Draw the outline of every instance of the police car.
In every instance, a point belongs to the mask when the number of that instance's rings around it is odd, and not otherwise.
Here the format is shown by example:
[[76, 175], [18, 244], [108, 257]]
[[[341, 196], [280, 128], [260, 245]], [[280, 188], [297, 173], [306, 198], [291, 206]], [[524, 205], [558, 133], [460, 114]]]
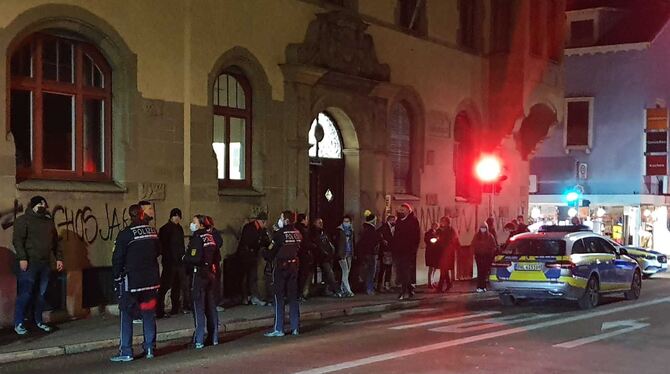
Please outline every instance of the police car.
[[625, 248], [628, 253], [628, 256], [634, 258], [639, 264], [642, 270], [643, 277], [646, 278], [658, 273], [667, 271], [667, 256], [664, 254], [650, 249], [639, 247], [626, 246]]
[[489, 278], [492, 289], [497, 292], [503, 305], [514, 305], [518, 299], [563, 299], [576, 301], [581, 309], [589, 309], [598, 305], [601, 295], [611, 293], [623, 293], [626, 299], [631, 300], [639, 298], [641, 290], [642, 271], [638, 263], [627, 255], [627, 251], [605, 237], [594, 233], [585, 226], [544, 226], [536, 233], [525, 233], [514, 236], [509, 243], [494, 259]]

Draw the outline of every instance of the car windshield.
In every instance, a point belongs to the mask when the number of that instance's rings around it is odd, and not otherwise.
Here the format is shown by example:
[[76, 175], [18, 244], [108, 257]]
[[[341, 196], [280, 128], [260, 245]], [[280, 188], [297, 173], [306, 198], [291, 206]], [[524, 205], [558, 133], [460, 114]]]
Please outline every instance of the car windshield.
[[554, 240], [532, 239], [518, 239], [510, 242], [501, 252], [503, 255], [524, 256], [561, 256], [565, 255], [565, 250], [566, 246], [564, 240]]

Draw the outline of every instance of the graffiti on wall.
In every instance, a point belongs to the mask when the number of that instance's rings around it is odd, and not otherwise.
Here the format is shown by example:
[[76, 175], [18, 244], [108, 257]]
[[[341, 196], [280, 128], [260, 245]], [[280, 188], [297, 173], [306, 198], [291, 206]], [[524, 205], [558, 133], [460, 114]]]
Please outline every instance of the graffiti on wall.
[[[432, 206], [420, 207], [417, 212], [417, 217], [419, 220], [422, 232], [428, 231], [432, 223], [439, 223], [441, 216], [446, 216], [451, 219], [452, 225], [459, 234], [460, 239], [467, 241], [471, 240], [480, 223], [485, 220], [486, 216], [478, 215], [475, 207], [470, 205], [461, 205], [454, 207], [448, 207]], [[500, 237], [501, 232], [502, 234], [504, 224], [512, 218], [505, 216], [500, 216], [495, 218], [495, 228]], [[509, 211], [501, 209], [501, 212]]]
[[[70, 240], [70, 235], [74, 235], [79, 239], [89, 244], [93, 244], [96, 240], [109, 241], [113, 241], [118, 233], [129, 225], [130, 219], [126, 207], [121, 210], [104, 203], [104, 211], [97, 215], [92, 208], [88, 206], [77, 208], [73, 208], [63, 205], [55, 205], [52, 211], [54, 222], [59, 232], [63, 233], [62, 240]], [[7, 230], [12, 227], [17, 216], [21, 215], [24, 211], [24, 206], [14, 199], [13, 207], [7, 208], [0, 208], [0, 226], [3, 230]]]

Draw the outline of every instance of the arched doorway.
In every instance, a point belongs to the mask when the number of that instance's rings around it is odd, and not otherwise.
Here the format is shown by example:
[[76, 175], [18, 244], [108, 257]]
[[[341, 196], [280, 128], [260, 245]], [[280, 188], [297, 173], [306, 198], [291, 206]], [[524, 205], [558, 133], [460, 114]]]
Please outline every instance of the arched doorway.
[[310, 160], [310, 202], [309, 206], [310, 218], [321, 217], [324, 222], [324, 227], [328, 234], [333, 234], [344, 213], [344, 196], [345, 164], [342, 138], [339, 128], [333, 116], [327, 112], [320, 112], [312, 122], [308, 136], [310, 147], [308, 152]]

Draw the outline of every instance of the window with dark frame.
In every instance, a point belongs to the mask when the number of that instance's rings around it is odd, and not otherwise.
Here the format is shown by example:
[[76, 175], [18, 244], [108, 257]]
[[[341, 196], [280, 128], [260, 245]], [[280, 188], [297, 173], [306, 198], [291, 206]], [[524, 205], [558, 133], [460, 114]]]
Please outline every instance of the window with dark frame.
[[565, 16], [564, 10], [561, 5], [561, 2], [557, 0], [549, 0], [547, 3], [547, 22], [546, 26], [548, 58], [554, 62], [558, 62], [562, 59], [563, 49], [561, 41], [561, 36], [563, 32], [562, 26], [563, 24], [562, 20]]
[[513, 28], [514, 0], [493, 0], [492, 5], [492, 33], [491, 52], [496, 53], [504, 53], [510, 51]]
[[414, 34], [423, 36], [427, 34], [427, 24], [425, 0], [398, 0], [398, 25], [402, 28]]
[[536, 56], [543, 56], [543, 39], [542, 26], [544, 22], [541, 9], [543, 2], [539, 1], [530, 1], [530, 30], [529, 34], [530, 42], [530, 53]]
[[44, 33], [38, 33], [30, 36], [13, 48], [10, 60], [9, 127], [15, 140], [17, 180], [37, 179], [98, 181], [111, 180], [111, 69], [102, 55], [94, 46], [82, 41]]
[[595, 41], [594, 38], [595, 29], [594, 28], [594, 21], [595, 20], [591, 19], [584, 20], [574, 21], [570, 23], [570, 41], [569, 45], [572, 47], [580, 47], [593, 45]]
[[566, 144], [568, 147], [573, 146], [589, 146], [589, 132], [590, 110], [590, 101], [586, 100], [580, 101], [567, 101], [566, 134]]
[[217, 176], [220, 188], [235, 187], [246, 188], [251, 187], [251, 139], [252, 117], [251, 104], [252, 94], [249, 82], [239, 69], [231, 68], [221, 73], [214, 83], [213, 92], [213, 137], [212, 146], [217, 159]]
[[482, 19], [484, 15], [483, 6], [480, 0], [459, 0], [458, 6], [459, 8], [459, 32], [458, 36], [459, 40], [459, 45], [464, 48], [471, 51], [476, 52], [480, 51], [481, 47]]
[[412, 194], [412, 188], [411, 165], [412, 146], [413, 142], [412, 131], [411, 114], [406, 104], [400, 103], [395, 105], [391, 114], [390, 129], [390, 144], [389, 153], [393, 170], [394, 192], [401, 194]]

